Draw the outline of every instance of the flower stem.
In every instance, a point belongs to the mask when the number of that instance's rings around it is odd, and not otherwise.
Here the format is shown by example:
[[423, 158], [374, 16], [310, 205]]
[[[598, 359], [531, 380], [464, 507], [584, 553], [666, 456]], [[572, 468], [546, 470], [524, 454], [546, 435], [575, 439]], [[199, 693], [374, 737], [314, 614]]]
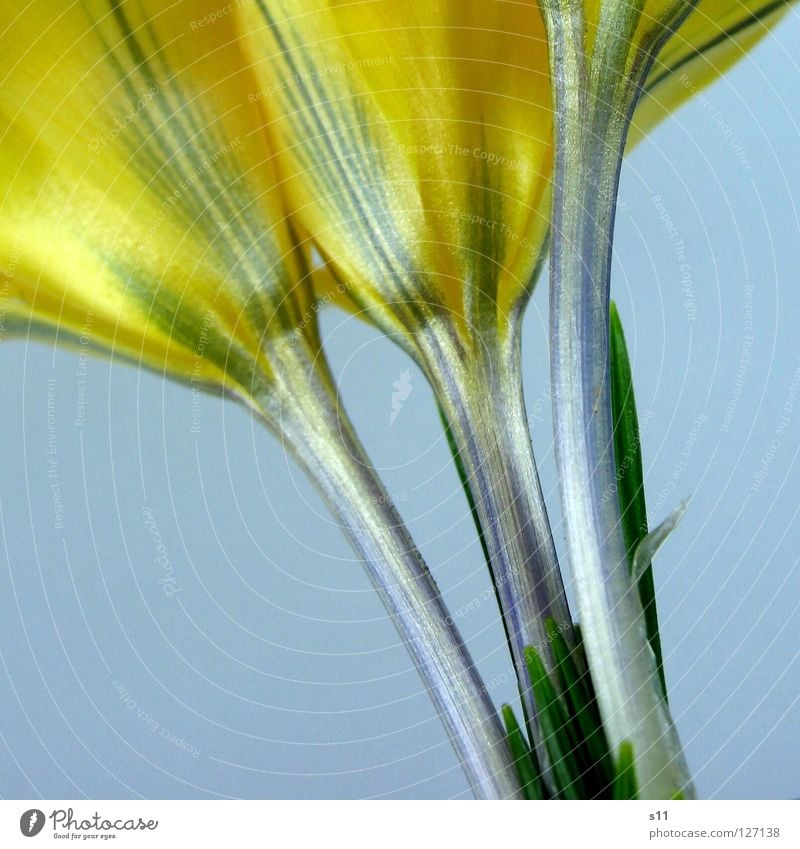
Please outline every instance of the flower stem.
[[284, 442], [318, 488], [362, 561], [412, 656], [446, 729], [476, 797], [484, 799], [523, 798], [502, 726], [484, 684], [446, 608], [437, 587], [390, 498], [366, 456], [351, 425], [339, 405], [333, 382], [322, 354], [305, 351], [302, 343], [282, 351], [271, 360], [287, 365], [293, 357], [294, 363], [280, 372], [280, 390], [265, 398], [259, 411], [264, 421]]
[[534, 646], [552, 670], [553, 661], [546, 621], [552, 618], [570, 645], [573, 641], [572, 623], [531, 445], [522, 391], [518, 321], [512, 321], [505, 336], [491, 330], [492, 336], [467, 355], [449, 350], [442, 357], [429, 356], [426, 365], [463, 472], [463, 478], [488, 559], [494, 587], [514, 664], [529, 732], [542, 762], [546, 761], [533, 693], [525, 658], [525, 647]]
[[640, 798], [666, 798], [693, 793], [679, 744], [660, 690], [654, 657], [646, 639], [643, 612], [637, 589], [629, 574], [617, 492], [609, 363], [609, 301], [613, 230], [620, 169], [630, 118], [657, 46], [631, 50], [641, 4], [609, 4], [607, 18], [601, 18], [595, 38], [593, 63], [588, 65], [584, 53], [585, 37], [581, 0], [546, 0], [544, 7], [550, 45], [555, 115], [555, 181], [552, 222], [551, 284], [551, 359], [557, 459], [568, 548], [575, 579], [582, 633], [608, 740], [615, 754], [628, 742], [633, 746]]

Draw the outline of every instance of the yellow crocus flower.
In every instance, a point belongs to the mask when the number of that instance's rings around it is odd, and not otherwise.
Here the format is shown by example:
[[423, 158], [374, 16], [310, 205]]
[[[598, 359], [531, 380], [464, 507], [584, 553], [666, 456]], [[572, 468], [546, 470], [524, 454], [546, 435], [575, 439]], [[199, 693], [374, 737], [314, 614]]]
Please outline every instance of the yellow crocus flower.
[[85, 2], [3, 4], [5, 26], [0, 48], [0, 336], [44, 336], [121, 357], [178, 380], [229, 394], [247, 404], [282, 440], [317, 485], [362, 559], [423, 676], [477, 796], [512, 799], [520, 793], [500, 721], [431, 577], [341, 409], [319, 344], [315, 301], [300, 245], [285, 215], [280, 180], [270, 150], [260, 103], [246, 95], [259, 87], [244, 56], [230, 7], [192, 0], [170, 4], [89, 0]]
[[45, 332], [65, 341], [87, 335], [92, 345], [178, 378], [217, 388], [247, 400], [265, 389], [273, 373], [264, 338], [287, 336], [313, 303], [290, 239], [258, 109], [240, 98], [251, 78], [231, 28], [191, 29], [194, 17], [206, 4], [193, 4], [161, 13], [160, 4], [70, 3], [55, 12], [52, 4], [36, 3], [6, 15], [11, 21], [3, 37], [0, 148], [0, 246], [3, 305], [7, 330]]
[[[520, 320], [547, 249], [554, 168], [553, 111], [548, 37], [538, 1], [491, 0], [254, 0], [235, 7], [260, 85], [250, 96], [263, 105], [286, 189], [289, 208], [298, 226], [311, 237], [328, 266], [315, 283], [320, 294], [345, 289], [344, 303], [388, 333], [414, 357], [432, 384], [451, 435], [491, 561], [498, 597], [515, 659], [529, 721], [535, 733], [535, 709], [524, 663], [525, 645], [550, 647], [543, 621], [551, 616], [568, 635], [571, 621], [528, 436], [519, 373]], [[652, 79], [653, 103], [673, 105], [692, 93], [663, 71], [694, 65], [719, 36], [728, 52], [738, 31], [765, 3], [727, 3], [721, 16], [714, 0], [703, 0], [697, 19], [676, 35]], [[555, 3], [564, 22], [578, 10], [585, 23], [585, 49], [604, 44], [608, 11], [632, 5], [614, 0], [566, 0]], [[634, 40], [644, 41], [674, 4], [671, 0], [646, 0]]]
[[[330, 273], [317, 273], [318, 293], [335, 290], [413, 354], [431, 380], [454, 440], [493, 563], [504, 620], [519, 669], [526, 644], [547, 648], [546, 617], [569, 635], [571, 622], [528, 438], [519, 379], [519, 323], [546, 251], [556, 164], [552, 70], [553, 23], [579, 26], [593, 98], [608, 96], [657, 39], [657, 60], [637, 85], [648, 93], [639, 105], [633, 136], [637, 137], [746, 51], [787, 7], [785, 2], [566, 0], [368, 0], [234, 0], [230, 3], [85, 2], [5, 4], [0, 68], [0, 335], [39, 335], [85, 345], [240, 399], [283, 436], [351, 533], [424, 673], [478, 795], [516, 795], [496, 718], [424, 567], [363, 457], [319, 354], [315, 298], [308, 275], [309, 244], [314, 243]], [[651, 791], [690, 789], [681, 764], [659, 779], [663, 750], [653, 746], [644, 776]], [[623, 741], [628, 716], [620, 708], [609, 727], [615, 747]], [[671, 731], [654, 700], [647, 719], [666, 739]], [[618, 668], [600, 680], [600, 707], [611, 716], [609, 687]], [[535, 704], [523, 681], [523, 697], [536, 744]], [[592, 667], [602, 671], [602, 652], [590, 647]], [[671, 754], [678, 750], [671, 739], [656, 742]], [[552, 16], [546, 29], [539, 6]]]
[[252, 65], [262, 84], [255, 93], [268, 115], [292, 210], [349, 287], [351, 298], [388, 332], [401, 334], [414, 347], [413, 332], [438, 319], [455, 329], [466, 346], [474, 344], [474, 327], [506, 325], [509, 313], [530, 284], [547, 228], [546, 202], [551, 170], [551, 116], [544, 27], [532, 3], [292, 2], [248, 3], [239, 13], [251, 41]]
[[[316, 288], [370, 319], [412, 350], [423, 344], [415, 336], [424, 327], [443, 321], [469, 351], [489, 326], [504, 335], [529, 294], [546, 245], [552, 177], [552, 119], [547, 40], [537, 1], [432, 0], [423, 4], [390, 0], [253, 0], [234, 9], [249, 40], [254, 72], [261, 83], [247, 97], [261, 103], [268, 117], [292, 213], [313, 239], [335, 274], [316, 274]], [[786, 0], [703, 0], [662, 51], [648, 80], [637, 126], [640, 135], [743, 55], [785, 10]], [[641, 38], [674, 0], [646, 0], [639, 29]], [[602, 3], [584, 3], [590, 41]], [[692, 77], [689, 86], [676, 71]]]

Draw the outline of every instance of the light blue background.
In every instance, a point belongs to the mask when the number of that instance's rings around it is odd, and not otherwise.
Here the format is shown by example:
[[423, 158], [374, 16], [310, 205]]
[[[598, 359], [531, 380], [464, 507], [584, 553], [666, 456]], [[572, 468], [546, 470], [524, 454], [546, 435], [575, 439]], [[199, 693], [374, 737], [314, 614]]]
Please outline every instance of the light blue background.
[[[469, 792], [420, 681], [358, 563], [308, 483], [287, 460], [281, 446], [237, 407], [203, 396], [199, 434], [192, 434], [192, 391], [124, 366], [89, 360], [84, 425], [75, 426], [78, 355], [15, 342], [0, 347], [3, 380], [0, 479], [0, 796], [16, 798], [219, 797], [458, 797]], [[681, 498], [692, 496], [686, 518], [655, 564], [672, 707], [701, 796], [731, 798], [800, 796], [798, 601], [800, 396], [787, 411], [800, 379], [800, 241], [795, 196], [800, 183], [798, 113], [800, 22], [795, 15], [733, 72], [682, 110], [629, 157], [623, 179], [614, 284], [634, 358], [652, 522], [662, 519]], [[360, 324], [331, 311], [324, 320], [331, 358], [351, 415], [455, 611], [487, 593], [488, 579], [424, 379], [395, 348]], [[526, 387], [535, 443], [560, 548], [564, 549], [552, 458], [545, 338], [546, 286], [542, 286], [526, 318]], [[498, 703], [514, 692], [494, 603], [484, 603], [458, 618]], [[158, 580], [166, 575], [141, 510], [150, 507], [180, 591], [168, 598]], [[392, 382], [411, 367], [412, 393], [390, 429]], [[57, 529], [48, 476], [50, 456], [56, 456], [65, 526]], [[54, 379], [54, 455], [49, 455], [47, 393]]]

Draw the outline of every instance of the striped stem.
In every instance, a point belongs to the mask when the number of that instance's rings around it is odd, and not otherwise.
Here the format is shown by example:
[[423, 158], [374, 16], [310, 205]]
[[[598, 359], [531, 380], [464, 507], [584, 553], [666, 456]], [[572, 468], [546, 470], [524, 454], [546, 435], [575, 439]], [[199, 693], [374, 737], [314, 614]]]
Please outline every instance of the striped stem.
[[569, 643], [573, 644], [572, 623], [531, 444], [522, 389], [518, 322], [514, 321], [503, 338], [496, 332], [468, 356], [460, 355], [440, 343], [441, 358], [428, 357], [427, 369], [462, 468], [464, 483], [487, 556], [496, 595], [514, 664], [528, 729], [542, 763], [547, 763], [524, 649], [535, 647], [551, 670], [554, 663], [546, 623], [551, 618]]
[[[409, 651], [435, 705], [477, 799], [522, 798], [504, 731], [486, 688], [448, 612], [434, 580], [342, 410], [323, 356], [297, 348], [293, 351], [296, 366], [281, 372], [281, 390], [264, 400], [260, 413], [266, 424], [282, 439], [321, 493], [368, 572]], [[286, 363], [289, 359], [284, 351], [272, 361]]]
[[657, 38], [638, 48], [632, 42], [642, 3], [604, 3], [591, 62], [584, 56], [585, 34], [581, 0], [546, 0], [544, 7], [549, 42], [555, 113], [555, 182], [552, 221], [551, 294], [551, 360], [557, 460], [568, 549], [575, 578], [581, 628], [607, 736], [614, 753], [632, 745], [641, 798], [670, 798], [693, 793], [680, 746], [661, 692], [654, 657], [647, 640], [643, 612], [636, 586], [629, 573], [617, 491], [609, 362], [609, 294], [614, 219], [621, 162], [631, 115], [659, 45]]

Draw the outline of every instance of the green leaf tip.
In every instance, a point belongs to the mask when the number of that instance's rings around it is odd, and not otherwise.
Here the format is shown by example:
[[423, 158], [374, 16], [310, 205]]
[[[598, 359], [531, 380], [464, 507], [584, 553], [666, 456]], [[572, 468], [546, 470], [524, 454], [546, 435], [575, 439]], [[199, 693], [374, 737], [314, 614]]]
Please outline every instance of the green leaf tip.
[[555, 669], [571, 721], [575, 728], [573, 736], [580, 740], [582, 750], [581, 755], [587, 770], [597, 772], [600, 779], [609, 781], [613, 773], [609, 756], [607, 743], [582, 644], [578, 641], [573, 649], [568, 646], [563, 634], [554, 620], [548, 620], [546, 626], [556, 664]]
[[530, 646], [526, 649], [525, 656], [550, 766], [548, 777], [553, 794], [558, 798], [577, 799], [610, 798], [615, 772], [581, 641], [570, 647], [561, 627], [552, 619], [545, 623], [554, 662], [554, 669], [549, 673], [539, 652]]
[[526, 800], [541, 800], [548, 797], [542, 778], [541, 771], [535, 752], [530, 750], [512, 709], [509, 705], [505, 704], [502, 708], [502, 716], [506, 728], [508, 744], [512, 754], [523, 794]]
[[634, 750], [632, 743], [626, 740], [620, 744], [613, 788], [613, 799], [618, 800], [630, 800], [638, 798], [638, 786], [635, 767]]
[[[648, 530], [640, 431], [629, 355], [621, 319], [615, 303], [611, 300], [609, 307], [611, 396], [614, 427], [614, 448], [619, 502], [623, 532], [630, 570], [634, 572], [634, 553], [648, 534]], [[662, 692], [666, 699], [666, 685], [659, 632], [653, 573], [649, 563], [645, 563], [636, 579], [644, 615], [647, 638], [655, 656]]]

